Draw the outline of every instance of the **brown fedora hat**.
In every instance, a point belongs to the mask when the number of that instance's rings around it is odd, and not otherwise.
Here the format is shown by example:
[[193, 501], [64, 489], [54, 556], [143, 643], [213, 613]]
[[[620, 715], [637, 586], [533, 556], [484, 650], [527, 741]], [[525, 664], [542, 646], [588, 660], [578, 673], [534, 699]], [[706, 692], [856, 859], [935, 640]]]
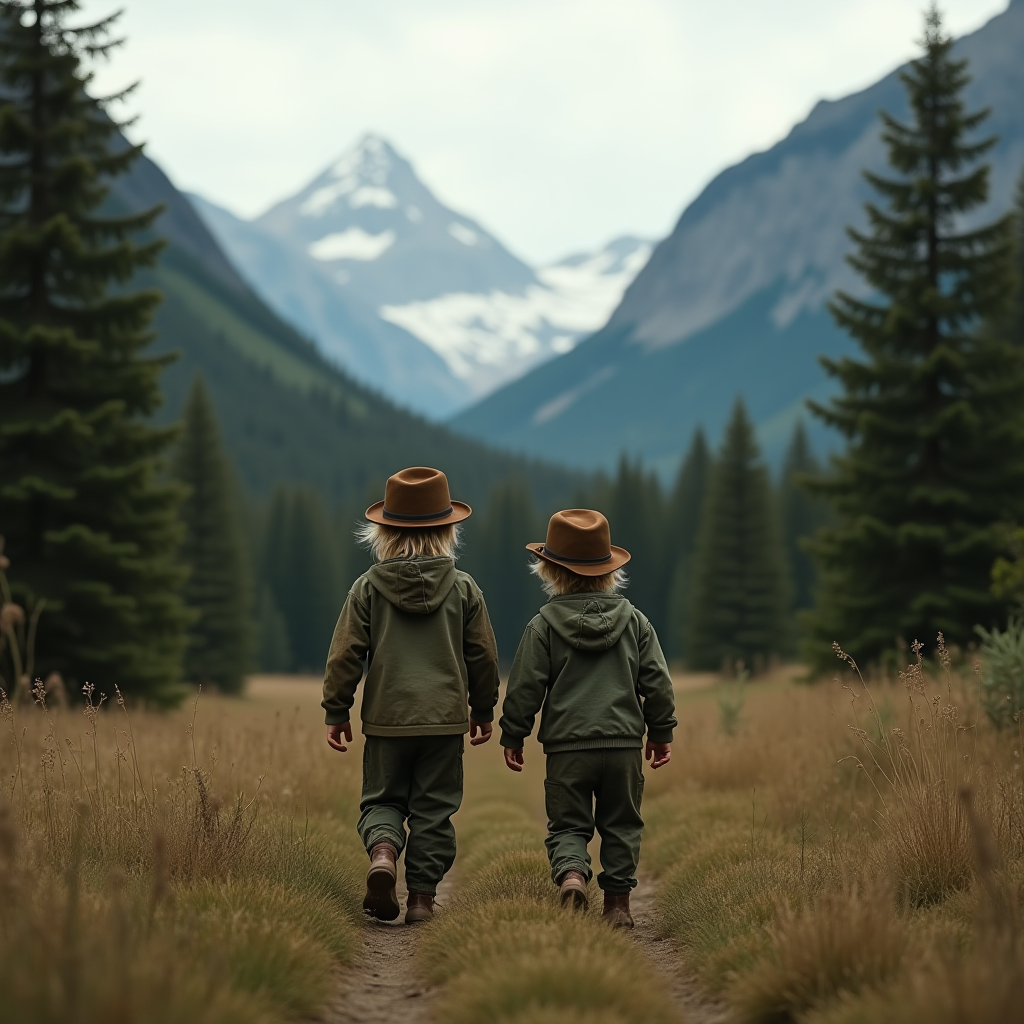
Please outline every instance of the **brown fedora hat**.
[[365, 517], [372, 522], [393, 527], [421, 527], [447, 525], [461, 522], [471, 515], [471, 506], [451, 500], [447, 477], [442, 471], [426, 467], [405, 468], [387, 479], [384, 501], [376, 503], [366, 510]]
[[598, 511], [583, 509], [573, 509], [556, 512], [549, 521], [546, 542], [527, 545], [527, 550], [539, 558], [560, 565], [578, 575], [595, 576], [607, 574], [619, 568], [630, 560], [630, 552], [610, 544], [610, 528], [606, 517]]

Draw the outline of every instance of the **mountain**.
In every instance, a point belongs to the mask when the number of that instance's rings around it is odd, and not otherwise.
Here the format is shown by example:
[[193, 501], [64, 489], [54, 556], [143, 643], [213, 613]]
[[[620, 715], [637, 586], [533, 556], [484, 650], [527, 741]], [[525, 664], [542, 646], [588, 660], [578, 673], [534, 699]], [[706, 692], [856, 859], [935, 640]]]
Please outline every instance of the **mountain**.
[[386, 476], [402, 465], [431, 464], [445, 467], [456, 491], [471, 503], [485, 503], [493, 487], [510, 476], [528, 479], [541, 501], [558, 501], [579, 482], [579, 477], [555, 467], [494, 451], [402, 409], [348, 377], [257, 297], [231, 264], [191, 204], [152, 161], [142, 157], [130, 173], [113, 181], [108, 203], [111, 212], [137, 211], [159, 203], [166, 207], [155, 228], [169, 243], [156, 269], [132, 283], [160, 288], [164, 298], [156, 317], [156, 351], [177, 351], [179, 358], [164, 374], [161, 381], [166, 403], [159, 418], [165, 423], [177, 419], [192, 377], [201, 372], [214, 402], [227, 450], [247, 491], [264, 497], [277, 482], [312, 484], [334, 503], [358, 504], [381, 487]]
[[[817, 362], [817, 355], [850, 352], [853, 343], [834, 326], [824, 304], [838, 286], [863, 295], [863, 285], [843, 259], [851, 246], [844, 227], [864, 224], [863, 204], [870, 194], [861, 170], [885, 170], [885, 155], [880, 137], [879, 109], [907, 117], [905, 93], [896, 71], [866, 90], [837, 101], [822, 101], [782, 142], [720, 173], [682, 214], [672, 234], [657, 247], [604, 328], [569, 352], [490, 396], [452, 420], [454, 427], [475, 438], [584, 466], [610, 466], [622, 450], [635, 454], [665, 472], [671, 471], [698, 424], [717, 436], [737, 395], [743, 395], [770, 458], [777, 458], [808, 397], [827, 397], [832, 387]], [[1024, 0], [1015, 0], [1006, 11], [955, 45], [959, 56], [969, 59], [968, 105], [993, 110], [983, 130], [1001, 136], [991, 155], [991, 199], [976, 219], [991, 217], [1008, 209], [1024, 157]], [[816, 426], [818, 444], [829, 442]]]
[[571, 349], [578, 339], [601, 326], [651, 252], [648, 242], [620, 238], [599, 252], [580, 255], [536, 271], [510, 253], [477, 222], [442, 205], [420, 181], [411, 165], [382, 138], [368, 134], [300, 191], [252, 221], [243, 220], [198, 196], [191, 197], [202, 218], [252, 287], [282, 317], [311, 339], [329, 360], [392, 399], [432, 417], [449, 415], [553, 356]]

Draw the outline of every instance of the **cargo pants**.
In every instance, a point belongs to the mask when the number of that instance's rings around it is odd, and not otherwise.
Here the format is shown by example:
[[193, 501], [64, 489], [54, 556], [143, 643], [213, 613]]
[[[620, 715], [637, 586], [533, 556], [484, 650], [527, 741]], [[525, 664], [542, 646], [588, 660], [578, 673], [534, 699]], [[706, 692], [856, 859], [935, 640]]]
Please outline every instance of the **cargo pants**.
[[406, 884], [410, 891], [436, 895], [437, 886], [454, 862], [456, 854], [456, 835], [450, 819], [462, 803], [464, 737], [460, 735], [388, 737], [370, 736], [364, 737], [363, 778], [358, 832], [368, 852], [377, 842], [391, 842], [399, 852], [405, 851]]
[[627, 895], [637, 884], [636, 876], [643, 826], [640, 810], [644, 785], [642, 750], [635, 748], [604, 748], [547, 754], [545, 793], [548, 833], [545, 843], [551, 866], [552, 879], [559, 885], [567, 870], [580, 871], [589, 881], [592, 876], [590, 856], [587, 847], [596, 830], [601, 837], [600, 858], [602, 870], [597, 879], [600, 889], [615, 895]]

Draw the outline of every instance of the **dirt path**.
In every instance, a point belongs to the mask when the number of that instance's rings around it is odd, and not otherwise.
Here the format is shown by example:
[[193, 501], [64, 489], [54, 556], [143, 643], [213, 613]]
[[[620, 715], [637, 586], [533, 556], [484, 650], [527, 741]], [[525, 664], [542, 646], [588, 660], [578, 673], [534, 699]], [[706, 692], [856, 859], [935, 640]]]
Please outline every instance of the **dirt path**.
[[[415, 953], [421, 929], [403, 924], [407, 892], [402, 877], [397, 887], [403, 912], [395, 923], [384, 923], [367, 919], [362, 928], [363, 953], [349, 970], [340, 975], [337, 994], [328, 1005], [319, 1019], [322, 1024], [420, 1024], [429, 1020], [433, 993], [416, 974]], [[442, 906], [449, 889], [446, 878], [439, 889], [438, 898]]]
[[672, 940], [660, 937], [656, 926], [655, 903], [658, 889], [649, 879], [641, 877], [631, 899], [631, 909], [636, 925], [632, 933], [633, 938], [648, 957], [656, 969], [668, 982], [670, 991], [683, 1013], [683, 1020], [689, 1024], [727, 1024], [731, 1020], [726, 1007], [709, 999], [701, 993], [695, 981], [681, 972], [679, 955]]

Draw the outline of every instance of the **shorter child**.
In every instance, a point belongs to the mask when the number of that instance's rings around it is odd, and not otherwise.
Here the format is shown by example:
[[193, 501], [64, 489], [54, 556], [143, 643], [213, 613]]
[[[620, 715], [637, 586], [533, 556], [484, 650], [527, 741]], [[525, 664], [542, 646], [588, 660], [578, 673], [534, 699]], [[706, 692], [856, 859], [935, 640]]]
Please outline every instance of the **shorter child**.
[[538, 560], [531, 566], [551, 598], [526, 627], [511, 670], [500, 725], [506, 765], [513, 771], [522, 772], [524, 739], [531, 733], [537, 713], [544, 707], [539, 735], [547, 760], [545, 798], [548, 821], [547, 847], [553, 881], [559, 886], [562, 905], [585, 911], [592, 864], [587, 848], [596, 828], [601, 838], [599, 887], [604, 891], [603, 918], [614, 927], [633, 927], [628, 898], [635, 885], [643, 823], [640, 811], [644, 783], [641, 752], [647, 732], [646, 756], [655, 770], [668, 762], [675, 725], [673, 685], [655, 631], [645, 616], [617, 592], [627, 582], [621, 568], [631, 558], [626, 550], [611, 545], [608, 520], [597, 511], [576, 509], [556, 513], [549, 522], [546, 542], [526, 546]]
[[499, 681], [496, 644], [481, 590], [469, 575], [456, 569], [454, 558], [459, 540], [458, 524], [471, 514], [469, 506], [451, 500], [446, 476], [438, 470], [419, 467], [402, 470], [387, 480], [384, 500], [368, 508], [361, 536], [373, 553], [375, 565], [353, 583], [339, 617], [328, 656], [323, 690], [328, 744], [341, 752], [352, 739], [350, 710], [366, 665], [361, 715], [364, 737], [362, 791], [358, 832], [370, 857], [363, 908], [369, 916], [391, 921], [401, 913], [396, 894], [397, 859], [404, 847], [408, 898], [406, 924], [431, 919], [437, 886], [456, 859], [456, 835], [450, 819], [462, 801], [464, 733], [474, 746], [489, 740]]

